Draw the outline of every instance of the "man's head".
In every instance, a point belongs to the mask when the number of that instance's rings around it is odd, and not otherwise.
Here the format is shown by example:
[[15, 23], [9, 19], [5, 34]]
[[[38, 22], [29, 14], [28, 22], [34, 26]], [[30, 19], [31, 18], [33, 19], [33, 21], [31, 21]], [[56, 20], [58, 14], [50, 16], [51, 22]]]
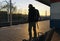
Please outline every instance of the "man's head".
[[29, 8], [32, 8], [34, 6], [31, 4], [29, 4]]

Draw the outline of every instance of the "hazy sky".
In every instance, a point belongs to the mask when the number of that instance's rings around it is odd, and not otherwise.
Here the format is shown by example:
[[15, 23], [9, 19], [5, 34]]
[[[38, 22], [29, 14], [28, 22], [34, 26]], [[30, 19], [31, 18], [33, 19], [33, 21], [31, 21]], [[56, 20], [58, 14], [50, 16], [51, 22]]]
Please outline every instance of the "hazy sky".
[[[45, 11], [47, 11], [48, 15], [50, 15], [50, 7], [43, 4], [34, 0], [12, 0], [12, 2], [16, 7], [17, 5], [17, 9], [27, 9], [28, 11], [28, 5], [31, 4], [36, 8], [38, 9], [41, 14], [41, 15], [45, 15]], [[5, 0], [0, 0], [0, 2], [4, 1]], [[3, 2], [4, 4], [6, 3], [4, 2]], [[6, 0], [8, 1], [10, 0]]]

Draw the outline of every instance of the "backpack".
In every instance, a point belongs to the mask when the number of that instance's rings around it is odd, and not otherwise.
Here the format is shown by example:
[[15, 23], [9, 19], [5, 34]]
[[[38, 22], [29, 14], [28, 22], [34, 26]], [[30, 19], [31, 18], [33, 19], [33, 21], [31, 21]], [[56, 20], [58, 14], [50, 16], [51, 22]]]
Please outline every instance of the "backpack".
[[35, 11], [34, 18], [36, 22], [39, 20], [39, 12], [36, 8]]

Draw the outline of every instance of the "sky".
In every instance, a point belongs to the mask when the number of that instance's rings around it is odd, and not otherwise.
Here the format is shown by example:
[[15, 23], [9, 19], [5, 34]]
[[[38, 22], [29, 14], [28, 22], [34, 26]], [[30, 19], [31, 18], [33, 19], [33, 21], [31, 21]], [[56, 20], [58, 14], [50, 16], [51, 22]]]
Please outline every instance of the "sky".
[[[20, 12], [20, 10], [26, 10], [26, 11], [28, 15], [28, 5], [31, 4], [37, 9], [39, 10], [40, 14], [41, 15], [45, 16], [46, 10], [48, 14], [46, 15], [50, 15], [50, 7], [41, 3], [34, 0], [12, 0], [12, 3], [16, 6], [19, 11], [17, 12]], [[1, 0], [0, 1], [0, 2], [5, 1], [5, 0]], [[6, 0], [7, 2], [8, 1], [10, 0]], [[2, 3], [5, 4], [5, 2]]]

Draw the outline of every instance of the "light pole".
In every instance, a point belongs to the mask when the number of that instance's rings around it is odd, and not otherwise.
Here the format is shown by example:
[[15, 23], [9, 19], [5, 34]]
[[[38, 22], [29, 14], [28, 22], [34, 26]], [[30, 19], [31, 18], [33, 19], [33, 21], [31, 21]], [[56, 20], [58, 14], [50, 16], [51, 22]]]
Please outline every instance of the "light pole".
[[11, 0], [10, 1], [10, 26], [12, 26], [12, 5]]

